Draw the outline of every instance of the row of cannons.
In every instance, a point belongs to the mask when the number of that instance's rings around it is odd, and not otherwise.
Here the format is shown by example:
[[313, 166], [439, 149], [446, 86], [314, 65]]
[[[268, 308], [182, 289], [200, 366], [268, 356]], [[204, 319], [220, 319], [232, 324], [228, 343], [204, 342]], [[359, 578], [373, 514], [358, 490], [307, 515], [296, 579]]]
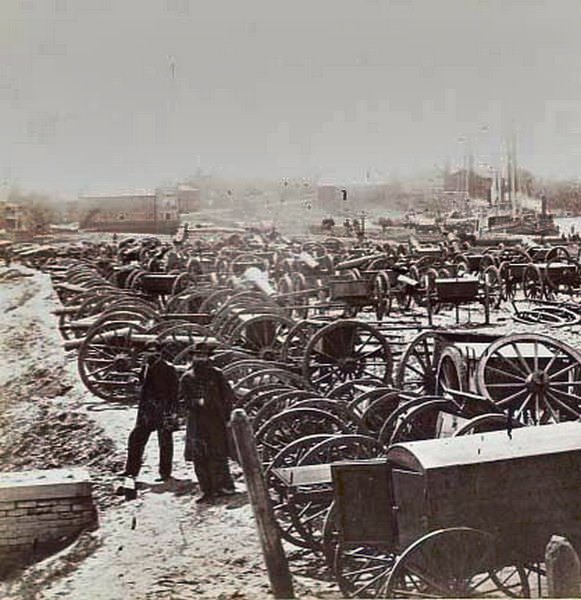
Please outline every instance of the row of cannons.
[[[470, 249], [434, 248], [349, 248], [320, 244], [284, 249], [289, 266], [275, 276], [275, 261], [259, 248], [191, 248], [187, 270], [170, 268], [168, 253], [185, 253], [152, 241], [131, 244], [132, 260], [120, 256], [126, 244], [104, 261], [97, 246], [92, 257], [63, 255], [44, 263], [63, 306], [57, 312], [66, 350], [76, 351], [80, 376], [88, 389], [107, 406], [134, 402], [135, 382], [148, 341], [162, 340], [176, 369], [184, 369], [196, 344], [211, 338], [219, 345], [214, 359], [232, 384], [237, 404], [250, 417], [276, 519], [283, 538], [334, 578], [345, 597], [527, 596], [544, 591], [543, 551], [548, 535], [563, 531], [574, 538], [580, 520], [573, 495], [579, 484], [581, 395], [581, 353], [570, 345], [538, 333], [506, 335], [430, 327], [432, 312], [460, 305], [457, 297], [442, 296], [442, 289], [476, 281], [474, 296], [461, 302], [484, 302], [487, 313], [511, 296], [528, 293], [524, 283], [510, 287], [503, 278], [516, 265], [553, 272], [556, 264], [577, 270], [571, 249], [559, 247], [546, 249], [496, 248], [479, 254]], [[366, 296], [354, 294], [351, 282], [365, 282]], [[545, 281], [553, 300], [566, 290]], [[159, 259], [154, 271], [144, 267], [151, 252]]]

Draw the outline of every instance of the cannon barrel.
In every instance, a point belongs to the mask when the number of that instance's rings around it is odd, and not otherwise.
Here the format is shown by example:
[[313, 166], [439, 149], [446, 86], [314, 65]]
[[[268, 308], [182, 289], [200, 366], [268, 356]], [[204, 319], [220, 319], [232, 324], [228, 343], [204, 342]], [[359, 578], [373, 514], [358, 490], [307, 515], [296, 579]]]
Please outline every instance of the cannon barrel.
[[337, 264], [335, 268], [340, 271], [345, 270], [356, 268], [366, 264], [371, 261], [381, 258], [385, 258], [388, 256], [384, 253], [377, 253], [348, 260], [342, 262]]

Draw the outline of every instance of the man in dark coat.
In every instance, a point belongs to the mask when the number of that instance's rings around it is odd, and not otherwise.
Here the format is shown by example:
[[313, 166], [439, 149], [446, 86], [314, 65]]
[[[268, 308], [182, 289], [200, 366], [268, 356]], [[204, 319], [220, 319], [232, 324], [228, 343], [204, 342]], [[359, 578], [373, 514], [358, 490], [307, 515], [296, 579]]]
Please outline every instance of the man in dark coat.
[[161, 481], [171, 478], [173, 455], [173, 432], [176, 427], [179, 383], [179, 378], [174, 367], [163, 359], [163, 348], [154, 342], [146, 347], [146, 359], [141, 375], [141, 386], [136, 424], [129, 437], [128, 446], [128, 454], [125, 472], [125, 476], [136, 477], [141, 469], [144, 450], [152, 432], [157, 431], [159, 450], [159, 474]]
[[185, 405], [187, 414], [185, 460], [194, 462], [194, 469], [202, 494], [195, 502], [209, 502], [216, 496], [234, 494], [235, 490], [228, 463], [230, 448], [228, 425], [232, 408], [233, 392], [222, 371], [212, 364], [210, 357], [212, 347], [206, 343], [200, 343], [196, 348], [191, 366], [182, 376], [180, 382], [180, 396]]

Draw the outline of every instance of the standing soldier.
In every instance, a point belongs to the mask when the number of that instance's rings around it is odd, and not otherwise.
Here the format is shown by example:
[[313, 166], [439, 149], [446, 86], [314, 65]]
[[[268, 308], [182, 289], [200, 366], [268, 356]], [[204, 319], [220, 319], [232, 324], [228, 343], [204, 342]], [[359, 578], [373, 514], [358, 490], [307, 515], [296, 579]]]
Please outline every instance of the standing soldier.
[[129, 437], [128, 444], [128, 456], [124, 475], [133, 478], [137, 477], [141, 468], [144, 451], [152, 431], [157, 431], [159, 450], [159, 479], [165, 481], [171, 477], [173, 456], [173, 432], [176, 428], [179, 381], [177, 373], [174, 367], [163, 359], [163, 348], [156, 341], [145, 346], [146, 356], [144, 367], [141, 374], [141, 386], [136, 424]]
[[180, 380], [180, 396], [185, 405], [187, 414], [185, 456], [186, 461], [193, 461], [195, 473], [199, 483], [202, 494], [195, 502], [211, 502], [214, 497], [222, 495], [231, 495], [236, 492], [229, 468], [228, 459], [230, 452], [229, 432], [227, 427], [232, 409], [233, 392], [222, 371], [211, 363], [212, 346], [207, 343], [199, 343], [195, 348], [192, 363]]

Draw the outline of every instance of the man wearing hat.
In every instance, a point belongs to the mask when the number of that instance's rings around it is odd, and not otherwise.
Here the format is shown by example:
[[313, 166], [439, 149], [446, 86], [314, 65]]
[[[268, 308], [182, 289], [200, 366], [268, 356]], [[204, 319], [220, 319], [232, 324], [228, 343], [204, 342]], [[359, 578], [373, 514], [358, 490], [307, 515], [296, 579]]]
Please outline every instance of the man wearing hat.
[[211, 354], [215, 348], [208, 341], [195, 345], [191, 366], [180, 378], [180, 396], [185, 405], [187, 413], [185, 456], [186, 461], [193, 461], [195, 473], [199, 483], [202, 494], [195, 502], [211, 502], [214, 497], [222, 495], [230, 495], [235, 493], [234, 483], [229, 470], [228, 457], [230, 453], [230, 447], [227, 427], [232, 409], [233, 392], [222, 371], [211, 363]]
[[179, 383], [179, 379], [175, 368], [163, 358], [163, 348], [156, 341], [146, 345], [144, 365], [140, 375], [141, 386], [136, 423], [129, 437], [128, 446], [128, 456], [124, 475], [131, 477], [136, 477], [141, 469], [144, 450], [152, 432], [157, 431], [159, 450], [159, 474], [161, 481], [171, 478], [173, 455], [173, 432], [176, 426]]

